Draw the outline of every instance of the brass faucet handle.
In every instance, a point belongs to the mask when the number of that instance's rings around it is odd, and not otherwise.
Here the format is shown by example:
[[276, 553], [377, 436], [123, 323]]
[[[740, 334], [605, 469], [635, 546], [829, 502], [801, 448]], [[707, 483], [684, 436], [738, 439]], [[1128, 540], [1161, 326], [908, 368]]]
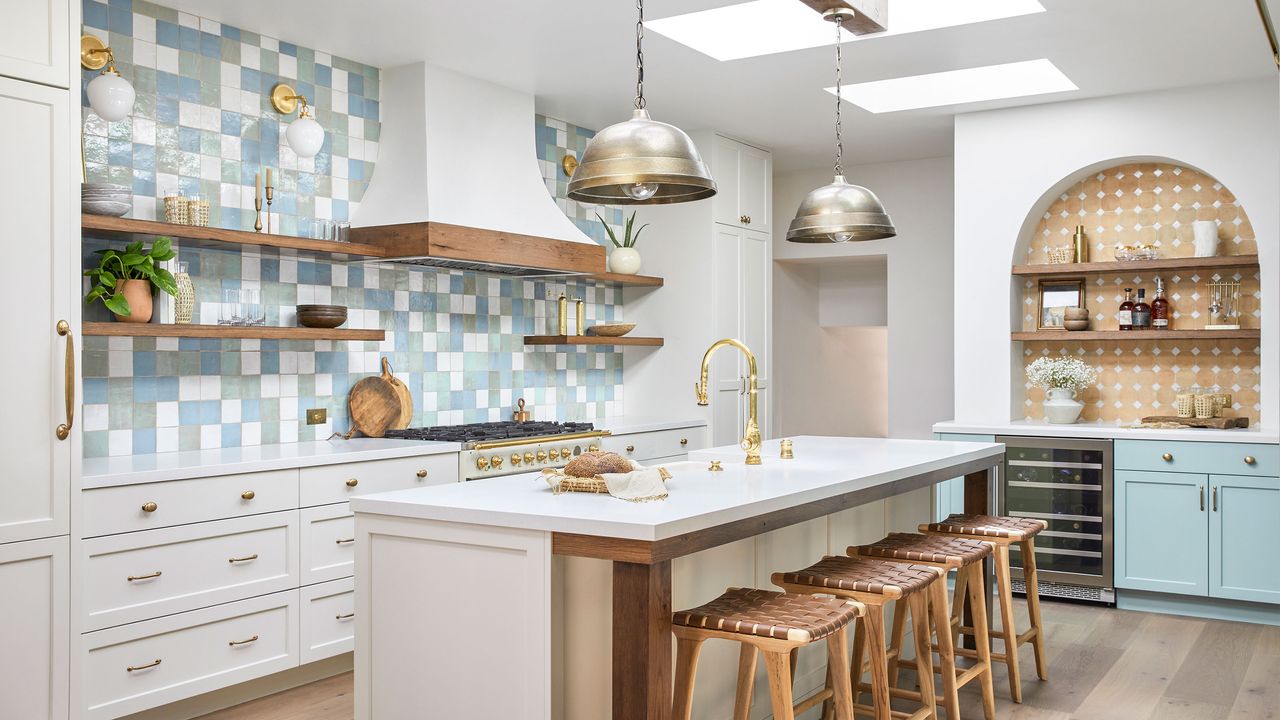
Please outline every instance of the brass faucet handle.
[[718, 460], [711, 460], [708, 470], [711, 471], [723, 471], [722, 461]]
[[709, 403], [708, 394], [704, 386], [700, 383], [695, 383], [695, 396], [698, 406], [707, 406]]

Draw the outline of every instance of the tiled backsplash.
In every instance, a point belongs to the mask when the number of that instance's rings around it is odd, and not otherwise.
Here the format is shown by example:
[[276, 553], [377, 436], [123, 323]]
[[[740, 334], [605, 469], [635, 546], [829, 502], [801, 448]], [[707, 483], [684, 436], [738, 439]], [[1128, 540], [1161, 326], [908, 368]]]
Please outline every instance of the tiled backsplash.
[[[567, 195], [569, 176], [563, 169], [562, 160], [568, 154], [580, 160], [588, 142], [595, 135], [594, 131], [579, 127], [558, 119], [540, 115], [536, 115], [536, 132], [537, 154], [541, 171], [549, 191], [561, 209], [582, 232], [604, 246], [607, 252], [613, 249], [605, 230], [601, 225], [596, 213], [612, 226], [617, 236], [622, 239], [622, 228], [629, 213], [624, 213], [622, 208], [588, 204], [569, 199]], [[637, 226], [643, 223], [643, 208], [641, 208], [636, 221]]]

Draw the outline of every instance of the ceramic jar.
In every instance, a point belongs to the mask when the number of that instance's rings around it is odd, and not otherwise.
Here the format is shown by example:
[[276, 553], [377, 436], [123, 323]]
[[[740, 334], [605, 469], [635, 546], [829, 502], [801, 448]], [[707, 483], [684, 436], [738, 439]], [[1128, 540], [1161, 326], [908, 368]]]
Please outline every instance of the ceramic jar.
[[638, 273], [641, 266], [641, 256], [635, 248], [621, 247], [614, 249], [609, 256], [608, 262], [610, 271], [619, 274], [633, 275]]
[[1219, 242], [1217, 221], [1207, 220], [1197, 220], [1192, 223], [1193, 228], [1195, 257], [1212, 257], [1216, 255]]
[[1050, 388], [1047, 392], [1047, 397], [1044, 403], [1044, 409], [1049, 422], [1053, 424], [1071, 424], [1076, 423], [1084, 407], [1083, 403], [1075, 399], [1075, 390], [1068, 388]]

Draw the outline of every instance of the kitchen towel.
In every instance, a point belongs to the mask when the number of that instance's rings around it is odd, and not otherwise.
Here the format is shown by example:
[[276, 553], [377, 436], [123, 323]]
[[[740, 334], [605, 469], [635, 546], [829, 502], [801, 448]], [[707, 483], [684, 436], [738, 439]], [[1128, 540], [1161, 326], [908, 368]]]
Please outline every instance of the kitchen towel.
[[633, 471], [628, 473], [605, 473], [600, 475], [612, 496], [632, 502], [642, 502], [665, 499], [668, 495], [664, 480], [670, 475], [662, 467], [652, 467], [646, 468], [632, 461]]

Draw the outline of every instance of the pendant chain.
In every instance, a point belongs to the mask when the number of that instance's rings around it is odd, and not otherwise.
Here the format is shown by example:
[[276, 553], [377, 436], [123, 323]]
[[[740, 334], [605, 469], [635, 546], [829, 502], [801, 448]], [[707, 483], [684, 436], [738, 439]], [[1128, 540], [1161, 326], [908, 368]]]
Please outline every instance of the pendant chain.
[[638, 19], [636, 25], [636, 70], [637, 74], [635, 108], [643, 110], [646, 106], [646, 100], [644, 96], [644, 60], [642, 44], [644, 34], [643, 15], [643, 0], [637, 0]]
[[836, 101], [835, 146], [836, 150], [834, 172], [835, 176], [842, 176], [842, 114], [841, 86], [842, 80], [842, 60], [841, 47], [843, 18], [837, 16], [835, 20], [836, 32], [836, 78], [835, 93]]

